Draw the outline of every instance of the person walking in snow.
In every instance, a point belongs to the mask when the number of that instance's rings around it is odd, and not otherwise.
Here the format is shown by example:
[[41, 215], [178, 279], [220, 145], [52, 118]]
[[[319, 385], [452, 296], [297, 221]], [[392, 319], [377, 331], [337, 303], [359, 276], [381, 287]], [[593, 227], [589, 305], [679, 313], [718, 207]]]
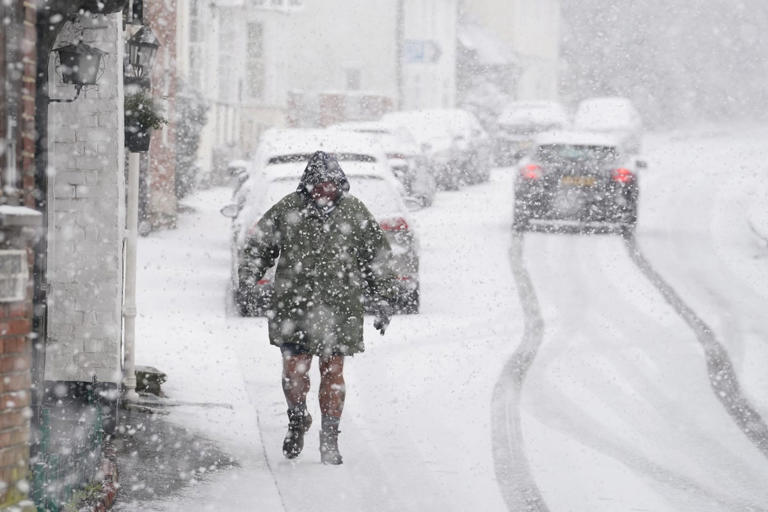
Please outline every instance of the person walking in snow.
[[309, 372], [313, 357], [318, 356], [321, 376], [319, 398], [321, 414], [320, 446], [321, 460], [323, 464], [342, 464], [338, 444], [338, 436], [346, 389], [343, 374], [344, 358], [364, 351], [363, 335], [364, 295], [378, 305], [379, 312], [373, 325], [384, 335], [397, 293], [397, 278], [388, 265], [391, 255], [390, 247], [380, 226], [362, 202], [349, 193], [350, 185], [336, 158], [319, 150], [311, 156], [296, 191], [281, 199], [264, 214], [250, 236], [245, 248], [251, 268], [243, 269], [245, 282], [256, 283], [277, 260], [273, 299], [268, 324], [270, 343], [281, 348], [283, 362], [282, 385], [288, 407], [288, 430], [283, 443], [283, 453], [289, 459], [297, 457], [303, 449], [304, 436], [313, 421], [307, 410], [306, 399], [310, 386]]

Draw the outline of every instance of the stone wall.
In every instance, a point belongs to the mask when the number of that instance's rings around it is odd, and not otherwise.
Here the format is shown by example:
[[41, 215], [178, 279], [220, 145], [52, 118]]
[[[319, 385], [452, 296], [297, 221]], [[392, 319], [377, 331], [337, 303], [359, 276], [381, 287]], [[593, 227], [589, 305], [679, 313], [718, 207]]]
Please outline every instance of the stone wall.
[[[102, 74], [97, 85], [84, 89], [79, 99], [71, 103], [52, 103], [49, 110], [48, 264], [49, 293], [45, 380], [90, 382], [94, 377], [100, 382], [121, 383], [121, 357], [123, 246], [125, 219], [123, 124], [123, 44], [121, 14], [81, 16], [61, 30], [55, 48], [82, 38], [83, 42], [106, 52]], [[52, 57], [50, 65], [50, 96], [56, 98], [73, 98], [75, 93], [74, 87], [62, 83]]]

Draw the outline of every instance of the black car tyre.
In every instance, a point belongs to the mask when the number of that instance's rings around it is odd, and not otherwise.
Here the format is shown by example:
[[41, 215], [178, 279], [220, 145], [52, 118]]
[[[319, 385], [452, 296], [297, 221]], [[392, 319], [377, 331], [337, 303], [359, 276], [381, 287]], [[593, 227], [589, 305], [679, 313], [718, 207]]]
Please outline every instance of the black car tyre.
[[520, 232], [528, 230], [529, 218], [525, 212], [525, 208], [517, 201], [515, 201], [513, 216], [513, 230]]
[[403, 299], [400, 309], [402, 313], [407, 314], [418, 314], [420, 305], [419, 289], [417, 288], [406, 295]]
[[254, 316], [252, 305], [252, 300], [248, 293], [244, 291], [238, 287], [233, 294], [233, 298], [235, 307], [238, 314], [243, 317], [247, 317]]
[[635, 198], [628, 206], [621, 224], [621, 229], [622, 235], [626, 237], [634, 234], [637, 222], [638, 212], [637, 202]]

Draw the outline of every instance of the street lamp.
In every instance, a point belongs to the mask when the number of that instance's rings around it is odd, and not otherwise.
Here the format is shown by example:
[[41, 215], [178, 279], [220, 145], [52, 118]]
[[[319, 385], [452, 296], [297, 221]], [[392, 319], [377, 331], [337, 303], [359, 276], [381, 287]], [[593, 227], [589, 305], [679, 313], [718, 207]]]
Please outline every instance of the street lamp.
[[128, 51], [128, 65], [125, 71], [126, 78], [129, 83], [137, 83], [143, 86], [148, 79], [148, 75], [151, 68], [157, 51], [160, 45], [158, 39], [148, 26], [143, 26], [127, 41]]
[[103, 51], [80, 42], [78, 44], [65, 46], [52, 50], [57, 54], [59, 63], [57, 69], [61, 74], [63, 84], [71, 84], [75, 85], [76, 91], [75, 97], [71, 99], [61, 99], [49, 98], [49, 102], [73, 102], [79, 97], [81, 90], [84, 86], [95, 85], [98, 79], [103, 55], [106, 55]]

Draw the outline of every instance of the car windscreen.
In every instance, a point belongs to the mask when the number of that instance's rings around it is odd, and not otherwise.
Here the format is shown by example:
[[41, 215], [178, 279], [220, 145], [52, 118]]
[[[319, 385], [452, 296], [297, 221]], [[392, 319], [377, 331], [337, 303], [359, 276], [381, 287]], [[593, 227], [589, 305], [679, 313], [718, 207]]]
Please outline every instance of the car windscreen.
[[[308, 162], [312, 155], [308, 153], [297, 153], [295, 154], [289, 154], [274, 156], [268, 160], [268, 165], [274, 165], [290, 163], [304, 162]], [[376, 158], [372, 155], [356, 153], [331, 153], [339, 162], [377, 162]]]
[[398, 192], [395, 187], [390, 181], [378, 176], [357, 176], [353, 175], [348, 177], [350, 184], [350, 193], [362, 201], [376, 219], [380, 219], [392, 214], [401, 212], [401, 207], [402, 201]]
[[536, 152], [536, 159], [541, 162], [555, 164], [577, 162], [604, 164], [615, 162], [619, 158], [616, 146], [592, 145], [560, 144], [548, 144], [538, 146]]

